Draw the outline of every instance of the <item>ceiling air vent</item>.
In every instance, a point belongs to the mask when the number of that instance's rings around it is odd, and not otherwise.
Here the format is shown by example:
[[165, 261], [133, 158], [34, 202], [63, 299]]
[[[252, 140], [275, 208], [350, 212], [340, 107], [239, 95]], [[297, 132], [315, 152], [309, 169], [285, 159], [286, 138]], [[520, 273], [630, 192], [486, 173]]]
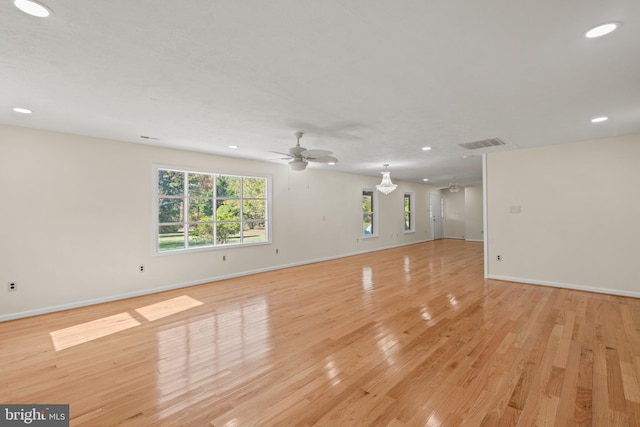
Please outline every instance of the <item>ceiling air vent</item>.
[[479, 149], [484, 148], [505, 145], [505, 142], [504, 142], [498, 138], [492, 138], [468, 143], [458, 144], [463, 148], [469, 150]]

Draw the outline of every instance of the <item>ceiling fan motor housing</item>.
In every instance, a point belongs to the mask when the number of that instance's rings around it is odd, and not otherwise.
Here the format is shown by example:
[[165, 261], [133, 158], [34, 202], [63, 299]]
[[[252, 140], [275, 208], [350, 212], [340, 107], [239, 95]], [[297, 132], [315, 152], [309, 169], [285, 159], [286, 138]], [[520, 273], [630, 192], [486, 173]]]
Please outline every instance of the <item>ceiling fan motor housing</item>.
[[301, 157], [303, 152], [307, 150], [305, 147], [301, 147], [300, 145], [296, 145], [295, 147], [291, 147], [289, 150], [289, 154], [296, 157]]

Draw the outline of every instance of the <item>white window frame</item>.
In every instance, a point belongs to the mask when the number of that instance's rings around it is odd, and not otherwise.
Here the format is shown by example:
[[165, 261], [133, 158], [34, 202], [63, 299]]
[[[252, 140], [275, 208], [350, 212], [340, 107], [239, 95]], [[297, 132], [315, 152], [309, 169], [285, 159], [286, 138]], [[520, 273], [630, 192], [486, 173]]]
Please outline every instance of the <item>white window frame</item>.
[[372, 201], [372, 207], [373, 211], [371, 212], [372, 220], [372, 228], [370, 234], [366, 234], [364, 230], [364, 215], [367, 213], [363, 210], [361, 210], [361, 232], [363, 238], [371, 238], [378, 237], [378, 228], [379, 218], [378, 211], [379, 213], [378, 204], [378, 194], [375, 188], [367, 188], [362, 188], [360, 201], [365, 194], [366, 193], [371, 193]]
[[[159, 255], [216, 250], [232, 247], [239, 247], [270, 244], [272, 243], [271, 234], [272, 224], [272, 180], [271, 176], [258, 174], [245, 174], [231, 173], [211, 170], [172, 166], [168, 165], [154, 165], [152, 169], [153, 195], [153, 222], [153, 254]], [[160, 225], [159, 216], [159, 202], [160, 196], [158, 179], [160, 170], [166, 170], [184, 173], [203, 174], [213, 175], [214, 185], [213, 208], [215, 217], [216, 201], [220, 199], [215, 194], [215, 181], [218, 176], [224, 176], [244, 178], [260, 178], [266, 180], [265, 193], [265, 240], [257, 242], [221, 243], [217, 243], [214, 235], [214, 239], [213, 244], [188, 247], [188, 238], [185, 232], [185, 247], [173, 249], [160, 250], [159, 239], [159, 229]], [[188, 227], [189, 221], [187, 212], [184, 213], [182, 221]], [[244, 222], [241, 209], [239, 219], [242, 234]], [[240, 189], [239, 202], [242, 210], [243, 202], [242, 187]], [[184, 211], [188, 211], [188, 207], [185, 203]], [[184, 198], [189, 199], [188, 192]], [[189, 184], [185, 181], [185, 189]]]
[[[408, 192], [404, 192], [403, 199], [402, 207], [403, 213], [403, 225], [404, 233], [408, 234], [409, 233], [415, 233], [415, 193], [411, 191], [406, 191]], [[405, 200], [408, 195], [409, 197], [409, 212], [408, 210], [410, 221], [410, 228], [406, 230], [406, 224], [404, 215], [407, 213], [404, 209], [405, 209]]]

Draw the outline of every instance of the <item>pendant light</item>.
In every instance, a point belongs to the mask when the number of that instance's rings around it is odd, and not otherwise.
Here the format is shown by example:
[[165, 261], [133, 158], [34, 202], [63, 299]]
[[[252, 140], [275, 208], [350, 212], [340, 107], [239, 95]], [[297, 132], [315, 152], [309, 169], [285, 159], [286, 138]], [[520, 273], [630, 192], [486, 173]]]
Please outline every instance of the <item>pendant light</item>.
[[[387, 195], [396, 189], [397, 185], [393, 184], [390, 177], [390, 171], [386, 170], [380, 173], [383, 175], [381, 183], [378, 185], [376, 185], [376, 189], [386, 195]], [[388, 164], [384, 164], [385, 169], [387, 169], [389, 165]]]

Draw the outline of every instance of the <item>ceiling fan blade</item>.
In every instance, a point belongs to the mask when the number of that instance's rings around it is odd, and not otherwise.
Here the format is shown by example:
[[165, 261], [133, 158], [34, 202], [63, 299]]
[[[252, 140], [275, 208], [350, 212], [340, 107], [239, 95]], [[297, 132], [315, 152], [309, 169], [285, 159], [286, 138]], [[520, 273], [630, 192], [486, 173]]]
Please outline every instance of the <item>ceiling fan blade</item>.
[[269, 152], [277, 154], [287, 156], [285, 159], [289, 159], [294, 158], [296, 157], [288, 153], [284, 153], [275, 151], [271, 151]]
[[310, 160], [313, 159], [331, 155], [333, 153], [330, 151], [318, 149], [309, 149], [311, 150], [306, 150], [301, 153], [302, 156]]
[[336, 157], [327, 155], [325, 156], [318, 157], [312, 158], [307, 158], [305, 159], [311, 162], [331, 163], [338, 163], [338, 159]]

